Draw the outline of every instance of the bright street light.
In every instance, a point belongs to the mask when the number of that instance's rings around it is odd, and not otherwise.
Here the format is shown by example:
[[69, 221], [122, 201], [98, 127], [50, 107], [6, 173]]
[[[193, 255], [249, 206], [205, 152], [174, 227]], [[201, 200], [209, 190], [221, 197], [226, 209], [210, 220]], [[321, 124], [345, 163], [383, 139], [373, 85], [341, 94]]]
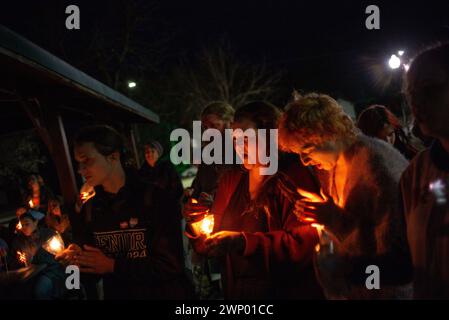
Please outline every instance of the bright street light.
[[401, 65], [401, 59], [397, 56], [394, 53], [390, 58], [388, 63], [390, 68], [393, 69], [398, 69]]
[[133, 88], [136, 87], [137, 84], [134, 82], [128, 82], [128, 86], [129, 88]]

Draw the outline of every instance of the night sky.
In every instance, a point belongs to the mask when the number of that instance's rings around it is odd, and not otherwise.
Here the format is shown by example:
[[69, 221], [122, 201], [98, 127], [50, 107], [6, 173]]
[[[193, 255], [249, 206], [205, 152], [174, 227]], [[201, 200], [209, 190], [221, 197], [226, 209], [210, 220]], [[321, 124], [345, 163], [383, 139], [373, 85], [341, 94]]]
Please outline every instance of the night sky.
[[[276, 1], [272, 0], [226, 1], [186, 1], [164, 0], [155, 5], [160, 25], [148, 34], [148, 39], [154, 39], [168, 30], [172, 35], [167, 47], [165, 65], [169, 66], [182, 56], [195, 56], [202, 48], [215, 43], [222, 37], [228, 39], [234, 52], [244, 61], [250, 62], [265, 59], [272, 70], [281, 70], [285, 73], [281, 84], [287, 93], [293, 88], [324, 91], [351, 100], [360, 100], [367, 96], [381, 96], [383, 92], [372, 75], [372, 64], [376, 64], [387, 73], [386, 61], [390, 55], [403, 48], [410, 56], [424, 47], [437, 41], [449, 40], [449, 2], [432, 0], [424, 1]], [[65, 17], [64, 9], [67, 4], [76, 4], [80, 6], [82, 31], [78, 33], [65, 31], [71, 40], [72, 52], [83, 49], [83, 37], [89, 34], [89, 28], [96, 23], [108, 8], [111, 1], [36, 1], [33, 5], [28, 1], [15, 1], [9, 4], [2, 2], [0, 22], [53, 52], [46, 33], [38, 30], [48, 30], [50, 26], [64, 26]], [[365, 28], [365, 9], [370, 3], [380, 6], [381, 29], [370, 31]], [[120, 27], [111, 21], [111, 28]], [[115, 12], [117, 16], [123, 13]]]

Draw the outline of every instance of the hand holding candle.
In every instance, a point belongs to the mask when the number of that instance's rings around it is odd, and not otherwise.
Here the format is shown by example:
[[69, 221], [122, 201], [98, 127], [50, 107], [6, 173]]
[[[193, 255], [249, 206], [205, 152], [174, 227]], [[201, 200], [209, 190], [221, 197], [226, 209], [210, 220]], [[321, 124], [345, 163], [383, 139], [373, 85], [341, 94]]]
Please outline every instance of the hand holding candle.
[[317, 204], [324, 203], [327, 201], [327, 197], [326, 197], [321, 189], [320, 194], [312, 193], [308, 191], [304, 190], [300, 188], [297, 188], [297, 192], [303, 199], [296, 201], [295, 206], [295, 213], [300, 221], [306, 224], [316, 223], [316, 216], [313, 211], [316, 207]]
[[80, 193], [80, 199], [83, 204], [85, 203], [90, 199], [95, 196], [95, 189], [91, 186], [89, 184], [85, 183], [81, 188]]
[[207, 248], [207, 255], [216, 257], [223, 256], [227, 254], [232, 252], [242, 254], [245, 248], [245, 239], [242, 232], [230, 231], [220, 231], [208, 237], [205, 241], [205, 244]]
[[75, 258], [79, 255], [82, 250], [79, 246], [73, 243], [72, 243], [65, 249], [55, 255], [55, 259], [63, 265], [65, 266], [75, 264]]
[[80, 266], [80, 271], [85, 273], [100, 274], [100, 275], [114, 272], [115, 262], [113, 258], [108, 257], [98, 248], [85, 245], [83, 247], [84, 249], [77, 254], [74, 259], [76, 265]]
[[17, 251], [17, 257], [19, 261], [23, 264], [24, 264], [25, 267], [29, 266], [28, 265], [27, 257], [25, 253], [20, 251]]
[[331, 197], [327, 196], [321, 189], [320, 194], [308, 192], [299, 188], [297, 190], [299, 194], [304, 198], [297, 201], [296, 200], [294, 213], [298, 218], [301, 222], [308, 224], [317, 223], [326, 225], [330, 218], [334, 215], [341, 212], [341, 208], [336, 205]]
[[183, 215], [187, 223], [189, 223], [196, 222], [200, 220], [209, 212], [210, 208], [210, 206], [198, 202], [198, 200], [191, 198], [184, 206], [183, 211]]

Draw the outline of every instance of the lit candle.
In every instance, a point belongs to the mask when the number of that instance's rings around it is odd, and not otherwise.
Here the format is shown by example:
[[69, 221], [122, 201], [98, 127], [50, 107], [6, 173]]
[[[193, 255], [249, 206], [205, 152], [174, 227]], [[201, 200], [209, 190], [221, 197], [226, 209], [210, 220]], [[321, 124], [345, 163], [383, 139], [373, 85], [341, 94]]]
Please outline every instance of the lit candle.
[[25, 253], [20, 251], [17, 251], [17, 256], [19, 261], [25, 265], [26, 268], [28, 265], [27, 258]]
[[60, 235], [58, 234], [56, 234], [45, 242], [42, 247], [48, 252], [53, 255], [55, 255], [63, 251], [64, 249], [64, 243]]
[[201, 232], [207, 236], [208, 236], [212, 233], [214, 226], [214, 216], [212, 215], [207, 214], [202, 221], [201, 226]]
[[319, 239], [319, 243], [315, 246], [315, 250], [318, 254], [319, 253], [326, 247], [325, 251], [329, 253], [333, 253], [334, 249], [333, 243], [325, 229], [324, 225], [323, 225], [316, 223], [312, 223], [311, 226], [315, 228], [317, 231]]
[[92, 191], [88, 192], [81, 192], [81, 193], [80, 197], [83, 203], [87, 202], [89, 199], [95, 196], [95, 192], [92, 188]]
[[34, 203], [32, 199], [30, 199], [28, 203], [30, 208], [34, 208]]
[[202, 220], [192, 223], [192, 227], [197, 234], [202, 234], [208, 236], [213, 232], [214, 224], [214, 215], [210, 214], [206, 214]]
[[80, 191], [80, 198], [83, 204], [87, 202], [90, 199], [95, 196], [95, 189], [91, 186], [86, 183], [82, 186], [82, 187]]

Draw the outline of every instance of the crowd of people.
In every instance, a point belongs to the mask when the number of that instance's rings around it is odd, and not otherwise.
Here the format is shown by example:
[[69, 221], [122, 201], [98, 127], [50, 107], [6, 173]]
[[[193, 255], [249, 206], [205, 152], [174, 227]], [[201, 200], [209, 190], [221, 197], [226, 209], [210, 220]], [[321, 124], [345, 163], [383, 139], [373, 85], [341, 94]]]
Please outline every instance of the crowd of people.
[[[191, 187], [184, 190], [177, 170], [164, 155], [161, 141], [150, 140], [142, 146], [146, 161], [139, 170], [125, 166], [124, 141], [117, 131], [107, 126], [92, 126], [80, 130], [73, 144], [79, 173], [91, 190], [88, 197], [81, 196], [78, 205], [66, 205], [46, 187], [41, 177], [34, 175], [29, 178], [23, 203], [0, 237], [1, 268], [18, 269], [32, 265], [44, 265], [32, 282], [30, 293], [36, 299], [63, 299], [71, 295], [65, 286], [64, 266], [77, 265], [82, 273], [82, 298], [93, 299], [415, 299], [449, 299], [449, 44], [429, 48], [415, 58], [406, 75], [405, 89], [415, 120], [417, 138], [385, 105], [368, 106], [356, 120], [350, 118], [336, 100], [323, 93], [296, 94], [283, 110], [265, 101], [251, 102], [236, 109], [224, 102], [213, 102], [203, 109], [201, 120], [204, 129], [212, 128], [224, 133], [226, 129], [278, 129], [279, 169], [275, 175], [262, 175], [259, 169], [266, 166], [257, 156], [255, 163], [248, 160], [251, 154], [258, 154], [252, 147], [268, 143], [246, 144], [239, 154], [243, 164], [201, 164]], [[376, 266], [380, 272], [379, 287], [372, 289], [366, 283], [368, 266]], [[63, 240], [66, 248], [55, 253], [43, 248], [56, 235]], [[198, 232], [198, 225], [212, 216], [214, 221], [207, 232]], [[429, 147], [422, 150], [412, 142], [419, 138]], [[188, 238], [190, 255], [183, 250], [183, 237]], [[186, 257], [191, 260], [192, 270], [186, 269]]]

